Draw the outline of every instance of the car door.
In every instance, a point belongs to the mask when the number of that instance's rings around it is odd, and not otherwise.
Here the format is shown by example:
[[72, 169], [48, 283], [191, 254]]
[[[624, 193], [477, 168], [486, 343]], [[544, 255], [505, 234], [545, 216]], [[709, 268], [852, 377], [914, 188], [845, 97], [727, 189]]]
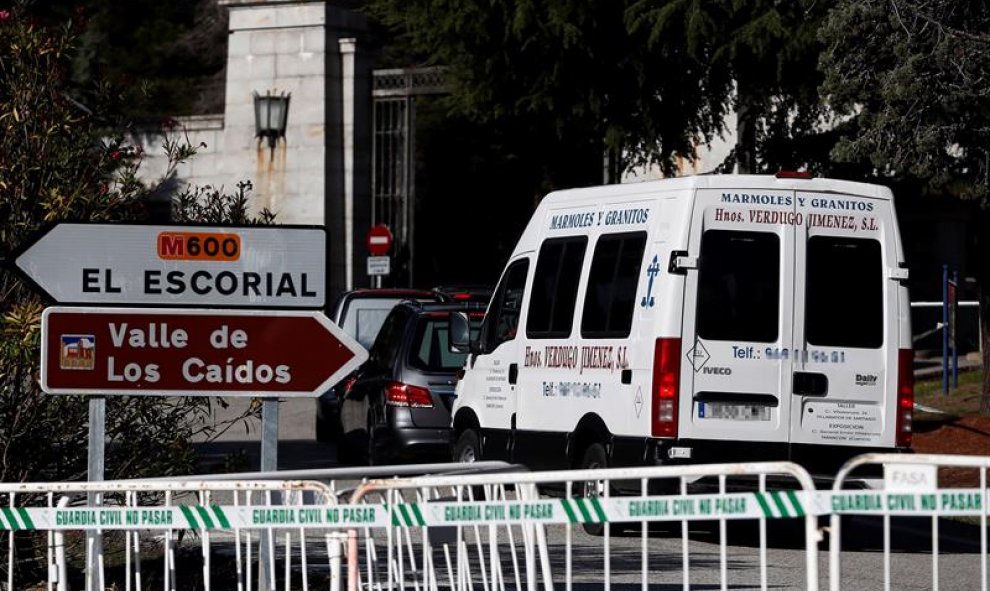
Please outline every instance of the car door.
[[466, 373], [458, 390], [475, 402], [470, 405], [478, 417], [482, 431], [484, 458], [489, 459], [509, 459], [511, 436], [517, 406], [516, 393], [520, 352], [517, 335], [525, 290], [529, 274], [530, 260], [528, 254], [519, 256], [510, 262], [503, 274], [481, 327], [479, 340], [480, 352], [472, 355], [469, 361], [472, 370]]
[[685, 390], [680, 403], [680, 437], [692, 439], [779, 443], [780, 455], [786, 455], [790, 426], [791, 384], [793, 368], [793, 325], [794, 271], [793, 256], [796, 216], [793, 191], [781, 190], [735, 191], [731, 190], [697, 190], [688, 254], [698, 258], [697, 270], [686, 273], [681, 384]]
[[895, 221], [889, 200], [831, 193], [797, 191], [797, 199], [805, 216], [805, 224], [797, 229], [795, 264], [804, 273], [798, 273], [795, 298], [795, 347], [805, 352], [795, 361], [793, 393], [795, 407], [790, 424], [792, 443], [874, 447], [894, 445], [894, 398], [884, 394], [895, 390], [898, 371], [898, 284], [894, 278], [898, 260]]
[[369, 358], [356, 373], [354, 380], [341, 402], [341, 423], [344, 435], [357, 433], [352, 439], [367, 435], [367, 430], [370, 425], [383, 424], [384, 402], [384, 393], [388, 383], [394, 379], [395, 369], [408, 325], [410, 313], [398, 306], [392, 310], [385, 320], [369, 352]]

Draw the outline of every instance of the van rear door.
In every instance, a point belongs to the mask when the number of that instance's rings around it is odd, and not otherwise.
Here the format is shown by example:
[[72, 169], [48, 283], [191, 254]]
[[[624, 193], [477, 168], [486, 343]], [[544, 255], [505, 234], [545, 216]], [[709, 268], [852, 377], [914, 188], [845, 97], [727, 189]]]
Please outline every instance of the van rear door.
[[805, 223], [797, 228], [795, 262], [798, 270], [794, 302], [795, 347], [801, 355], [794, 359], [793, 410], [790, 422], [792, 443], [881, 447], [893, 447], [895, 439], [896, 394], [898, 371], [898, 283], [893, 279], [901, 257], [893, 208], [889, 199], [805, 191], [797, 191], [796, 198]]
[[779, 444], [784, 455], [790, 434], [793, 324], [794, 252], [797, 217], [794, 191], [761, 189], [699, 189], [695, 196], [687, 258], [698, 257], [698, 271], [686, 272], [684, 305], [679, 437], [686, 439], [741, 441]]

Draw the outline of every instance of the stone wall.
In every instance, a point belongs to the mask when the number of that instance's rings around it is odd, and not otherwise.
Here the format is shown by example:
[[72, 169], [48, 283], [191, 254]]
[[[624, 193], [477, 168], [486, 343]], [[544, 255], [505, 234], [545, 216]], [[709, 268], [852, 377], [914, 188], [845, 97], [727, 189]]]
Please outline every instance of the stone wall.
[[[321, 0], [218, 0], [230, 12], [224, 113], [210, 116], [176, 118], [178, 125], [171, 133], [182, 134], [194, 145], [202, 144], [196, 157], [176, 168], [179, 183], [220, 188], [232, 193], [238, 181], [252, 182], [251, 207], [254, 212], [267, 208], [275, 212], [279, 224], [325, 225], [328, 230], [328, 292], [330, 296], [369, 282], [364, 270], [363, 238], [370, 224], [370, 73], [374, 60], [364, 50], [367, 25], [362, 15], [332, 6]], [[286, 133], [273, 150], [255, 137], [254, 93], [291, 93]], [[159, 129], [136, 134], [134, 141], [146, 151], [142, 174], [147, 180], [160, 178], [167, 168]]]

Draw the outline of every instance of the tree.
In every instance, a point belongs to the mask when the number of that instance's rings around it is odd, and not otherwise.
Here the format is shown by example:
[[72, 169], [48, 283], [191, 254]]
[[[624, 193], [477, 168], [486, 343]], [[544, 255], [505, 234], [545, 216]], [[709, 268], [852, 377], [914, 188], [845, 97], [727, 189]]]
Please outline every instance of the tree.
[[631, 30], [648, 29], [651, 51], [665, 53], [681, 46], [703, 71], [706, 91], [693, 108], [719, 118], [709, 124], [720, 132], [722, 119], [729, 113], [736, 113], [735, 148], [723, 168], [730, 169], [736, 164], [740, 173], [773, 172], [779, 169], [810, 165], [813, 169], [826, 167], [818, 137], [826, 132], [825, 117], [817, 92], [820, 79], [816, 66], [821, 46], [816, 32], [828, 9], [828, 3], [805, 0], [782, 2], [771, 0], [754, 0], [727, 2], [703, 2], [696, 0], [639, 0], [626, 11]]
[[99, 79], [106, 80], [121, 88], [128, 100], [118, 106], [131, 118], [159, 117], [164, 114], [205, 114], [223, 112], [227, 29], [226, 10], [215, 0], [129, 0], [125, 2], [110, 0], [93, 0], [83, 3], [73, 0], [46, 0], [26, 7], [41, 24], [54, 25], [71, 20], [81, 25], [69, 69], [69, 75], [75, 84], [87, 84]]
[[[10, 10], [0, 10], [0, 221], [0, 257], [7, 257], [43, 224], [61, 221], [123, 221], [147, 219], [150, 197], [165, 195], [177, 219], [246, 220], [245, 186], [237, 196], [209, 189], [193, 189], [171, 193], [166, 183], [147, 187], [137, 177], [142, 152], [125, 141], [129, 129], [126, 121], [106, 113], [119, 113], [120, 94], [104, 83], [85, 88], [73, 86], [69, 74], [80, 29], [71, 25], [52, 30], [27, 19], [23, 3]], [[9, 272], [0, 274], [0, 481], [77, 480], [85, 476], [87, 405], [80, 397], [43, 395], [38, 386], [39, 358], [39, 318], [44, 304]], [[209, 418], [209, 398], [110, 397], [107, 404], [107, 476], [112, 478], [189, 473], [196, 464], [189, 442], [194, 433], [210, 434], [215, 427]], [[170, 121], [164, 121], [163, 131], [172, 168], [196, 153]]]
[[828, 131], [818, 96], [819, 75], [816, 68], [820, 45], [815, 32], [827, 10], [827, 3], [804, 0], [785, 3], [763, 0], [712, 3], [695, 0], [638, 0], [578, 2], [571, 0], [500, 0], [485, 3], [442, 0], [372, 0], [369, 7], [386, 25], [400, 32], [414, 56], [450, 68], [455, 108], [482, 120], [526, 119], [529, 129], [601, 139], [606, 148], [626, 154], [628, 164], [658, 164], [667, 175], [675, 172], [678, 158], [694, 160], [697, 146], [725, 133], [726, 116], [738, 114], [737, 143], [733, 158], [743, 172], [756, 172], [809, 163], [824, 168], [828, 145], [823, 150], [821, 136]]
[[[981, 210], [977, 239], [984, 253], [990, 236], [990, 215], [987, 210], [990, 193], [990, 16], [990, 6], [983, 0], [841, 0], [828, 16], [820, 35], [827, 47], [820, 62], [826, 76], [822, 91], [837, 114], [850, 118], [851, 131], [835, 147], [833, 154], [839, 160], [869, 162], [879, 174], [889, 179], [912, 177], [924, 182], [929, 195], [949, 195], [977, 201]], [[980, 308], [982, 318], [990, 318], [990, 257], [979, 256], [977, 274], [981, 287]], [[984, 380], [982, 411], [990, 414], [990, 329], [983, 322]]]
[[675, 39], [660, 49], [649, 43], [649, 29], [629, 27], [625, 15], [633, 1], [599, 0], [576, 2], [572, 0], [498, 0], [491, 2], [456, 2], [449, 0], [371, 0], [370, 12], [399, 35], [398, 60], [411, 60], [446, 66], [453, 112], [465, 114], [476, 122], [514, 128], [530, 143], [546, 143], [545, 156], [579, 146], [602, 153], [603, 148], [624, 152], [631, 163], [655, 163], [668, 172], [675, 170], [678, 157], [693, 158], [697, 138], [710, 138], [721, 126], [723, 111], [710, 111], [703, 98], [709, 91], [702, 69]]

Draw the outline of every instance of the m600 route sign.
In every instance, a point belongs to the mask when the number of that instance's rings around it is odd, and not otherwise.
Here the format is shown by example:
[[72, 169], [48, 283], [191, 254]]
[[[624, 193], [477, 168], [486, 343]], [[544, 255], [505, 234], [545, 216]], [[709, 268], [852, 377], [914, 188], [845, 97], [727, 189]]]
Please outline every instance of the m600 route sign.
[[194, 307], [319, 309], [325, 305], [326, 236], [324, 228], [292, 226], [256, 226], [234, 227], [58, 223], [14, 256], [14, 267], [54, 301], [65, 304], [172, 306]]
[[50, 307], [42, 315], [41, 385], [44, 391], [53, 394], [200, 395], [305, 397], [319, 395], [367, 360], [367, 351], [322, 314], [315, 311], [223, 311], [201, 310]]

